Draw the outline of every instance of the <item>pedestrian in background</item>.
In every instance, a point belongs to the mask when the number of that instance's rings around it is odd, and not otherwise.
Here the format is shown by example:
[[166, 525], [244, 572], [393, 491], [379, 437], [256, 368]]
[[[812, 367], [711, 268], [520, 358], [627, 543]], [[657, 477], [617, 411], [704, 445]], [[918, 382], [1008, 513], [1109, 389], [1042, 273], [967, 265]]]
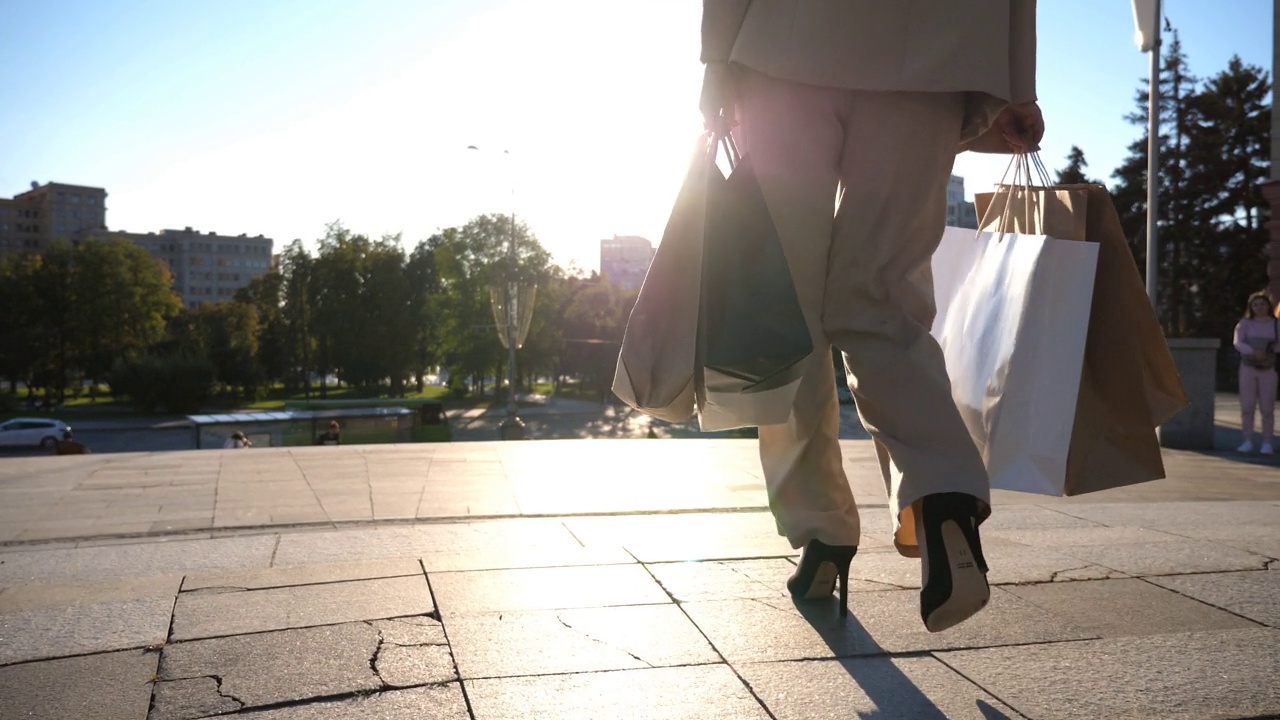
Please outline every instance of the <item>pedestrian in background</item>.
[[54, 455], [62, 455], [90, 454], [90, 451], [85, 444], [74, 439], [72, 429], [69, 427], [64, 430], [62, 439], [56, 442], [54, 446]]
[[332, 420], [328, 425], [328, 430], [316, 437], [315, 445], [327, 445], [336, 446], [340, 444], [340, 426], [337, 420]]
[[1280, 319], [1276, 319], [1275, 304], [1268, 292], [1262, 291], [1249, 296], [1243, 318], [1237, 324], [1234, 331], [1234, 345], [1241, 358], [1239, 369], [1239, 396], [1243, 442], [1236, 451], [1250, 454], [1255, 448], [1254, 418], [1256, 409], [1261, 415], [1261, 441], [1259, 452], [1264, 455], [1273, 455], [1274, 412], [1277, 390], [1276, 357], [1277, 341], [1280, 336]]
[[234, 449], [240, 449], [252, 447], [252, 443], [242, 431], [237, 430], [233, 432], [224, 444], [223, 448]]

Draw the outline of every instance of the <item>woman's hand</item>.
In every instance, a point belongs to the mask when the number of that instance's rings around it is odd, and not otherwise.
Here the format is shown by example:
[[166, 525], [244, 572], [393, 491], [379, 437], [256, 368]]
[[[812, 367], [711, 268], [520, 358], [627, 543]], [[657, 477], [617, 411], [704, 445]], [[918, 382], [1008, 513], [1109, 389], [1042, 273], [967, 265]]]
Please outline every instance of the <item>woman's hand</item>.
[[962, 145], [959, 151], [971, 151], [983, 153], [994, 153], [1017, 154], [1037, 151], [1045, 131], [1044, 121], [1040, 108], [1036, 102], [1008, 105], [997, 117], [990, 128], [981, 135]]

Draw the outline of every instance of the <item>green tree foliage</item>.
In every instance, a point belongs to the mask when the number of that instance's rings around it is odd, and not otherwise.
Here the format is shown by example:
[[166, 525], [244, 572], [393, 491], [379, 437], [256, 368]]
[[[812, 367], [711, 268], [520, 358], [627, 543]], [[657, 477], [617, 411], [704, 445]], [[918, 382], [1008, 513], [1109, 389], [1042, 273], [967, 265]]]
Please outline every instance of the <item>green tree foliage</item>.
[[[1233, 58], [1225, 69], [1201, 83], [1193, 77], [1175, 31], [1161, 62], [1161, 102], [1158, 306], [1167, 335], [1217, 337], [1224, 341], [1219, 363], [1221, 385], [1233, 383], [1230, 334], [1247, 294], [1267, 285], [1267, 237], [1264, 229], [1269, 211], [1257, 185], [1269, 175], [1270, 143], [1270, 79], [1266, 71]], [[1137, 95], [1137, 111], [1127, 118], [1144, 128], [1143, 136], [1130, 145], [1130, 153], [1113, 175], [1117, 182], [1112, 191], [1138, 265], [1145, 266], [1147, 132], [1145, 82]]]
[[4, 340], [0, 358], [11, 384], [20, 379], [32, 385], [51, 389], [61, 399], [69, 383], [83, 376], [96, 381], [105, 378], [116, 358], [152, 345], [163, 337], [167, 320], [181, 308], [179, 300], [171, 288], [169, 272], [136, 244], [117, 238], [72, 244], [56, 241], [42, 256], [11, 255], [0, 264], [7, 318], [0, 325]]
[[[1158, 255], [1158, 306], [1167, 335], [1218, 337], [1232, 324], [1245, 295], [1266, 283], [1265, 238], [1259, 230], [1266, 211], [1256, 184], [1266, 177], [1270, 152], [1267, 135], [1270, 130], [1270, 80], [1263, 71], [1233, 60], [1227, 69], [1202, 83], [1191, 75], [1177, 33], [1173, 31], [1161, 67], [1160, 224]], [[1139, 266], [1146, 266], [1147, 138], [1145, 133], [1129, 147], [1130, 153], [1114, 174], [1116, 205]], [[1127, 118], [1146, 129], [1147, 92], [1144, 86], [1137, 94], [1138, 110]]]
[[1086, 177], [1085, 170], [1088, 166], [1084, 153], [1078, 146], [1073, 145], [1067, 157], [1067, 166], [1060, 170], [1056, 171], [1056, 184], [1082, 184], [1096, 182]]

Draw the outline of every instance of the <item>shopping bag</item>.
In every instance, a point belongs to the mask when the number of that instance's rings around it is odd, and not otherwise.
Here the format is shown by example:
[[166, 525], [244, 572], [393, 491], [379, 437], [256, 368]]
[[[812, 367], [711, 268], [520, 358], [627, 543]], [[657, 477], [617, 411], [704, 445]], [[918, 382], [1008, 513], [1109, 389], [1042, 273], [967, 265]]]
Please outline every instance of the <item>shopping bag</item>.
[[784, 423], [788, 418], [813, 345], [780, 239], [748, 155], [740, 157], [730, 136], [720, 137], [732, 169], [727, 178], [716, 168], [709, 171], [703, 246], [699, 316], [698, 366], [695, 376], [699, 423], [703, 431]]
[[993, 488], [1021, 490], [1054, 495], [1061, 494], [1068, 463], [1098, 254], [1096, 245], [1033, 235], [994, 233], [948, 227], [932, 260], [937, 311], [931, 331], [942, 347], [956, 405], [984, 461]]
[[1164, 478], [1165, 472], [1155, 429], [1189, 404], [1161, 329], [1148, 300], [1109, 193], [1102, 185], [1083, 184], [1042, 187], [999, 187], [996, 192], [976, 195], [978, 216], [996, 218], [985, 229], [1047, 234], [1056, 238], [1097, 244], [1098, 261], [1067, 469], [1060, 495], [1075, 495]]
[[682, 422], [692, 417], [695, 411], [695, 372], [698, 331], [704, 225], [706, 213], [708, 180], [713, 172], [716, 147], [715, 139], [705, 135], [697, 144], [693, 158], [626, 326], [612, 385], [613, 392], [627, 404], [653, 417], [672, 422]]

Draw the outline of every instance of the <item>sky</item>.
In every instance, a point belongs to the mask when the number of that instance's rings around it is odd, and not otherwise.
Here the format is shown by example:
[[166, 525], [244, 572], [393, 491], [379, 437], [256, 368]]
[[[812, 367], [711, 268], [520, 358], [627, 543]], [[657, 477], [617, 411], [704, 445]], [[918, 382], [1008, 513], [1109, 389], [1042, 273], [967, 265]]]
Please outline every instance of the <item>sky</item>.
[[[168, 0], [0, 0], [0, 196], [12, 197], [36, 182], [61, 182], [106, 188], [108, 227], [137, 233], [187, 227], [229, 235], [266, 235], [280, 248], [297, 238], [311, 245], [335, 219], [357, 234], [401, 234], [406, 247], [484, 212], [516, 213], [563, 267], [597, 270], [601, 238], [638, 234], [657, 243], [702, 125], [698, 112], [700, 3], [695, 0], [306, 0], [223, 0], [203, 4]], [[1129, 0], [1039, 0], [1038, 90], [1047, 128], [1041, 155], [1048, 169], [1061, 168], [1072, 144], [1084, 149], [1091, 176], [1107, 180], [1143, 130], [1124, 121], [1150, 61], [1136, 46]], [[1164, 0], [1164, 13], [1178, 30], [1193, 74], [1203, 78], [1219, 73], [1232, 55], [1271, 70], [1272, 0]], [[965, 153], [955, 163], [970, 196], [1000, 180], [1008, 158]]]

